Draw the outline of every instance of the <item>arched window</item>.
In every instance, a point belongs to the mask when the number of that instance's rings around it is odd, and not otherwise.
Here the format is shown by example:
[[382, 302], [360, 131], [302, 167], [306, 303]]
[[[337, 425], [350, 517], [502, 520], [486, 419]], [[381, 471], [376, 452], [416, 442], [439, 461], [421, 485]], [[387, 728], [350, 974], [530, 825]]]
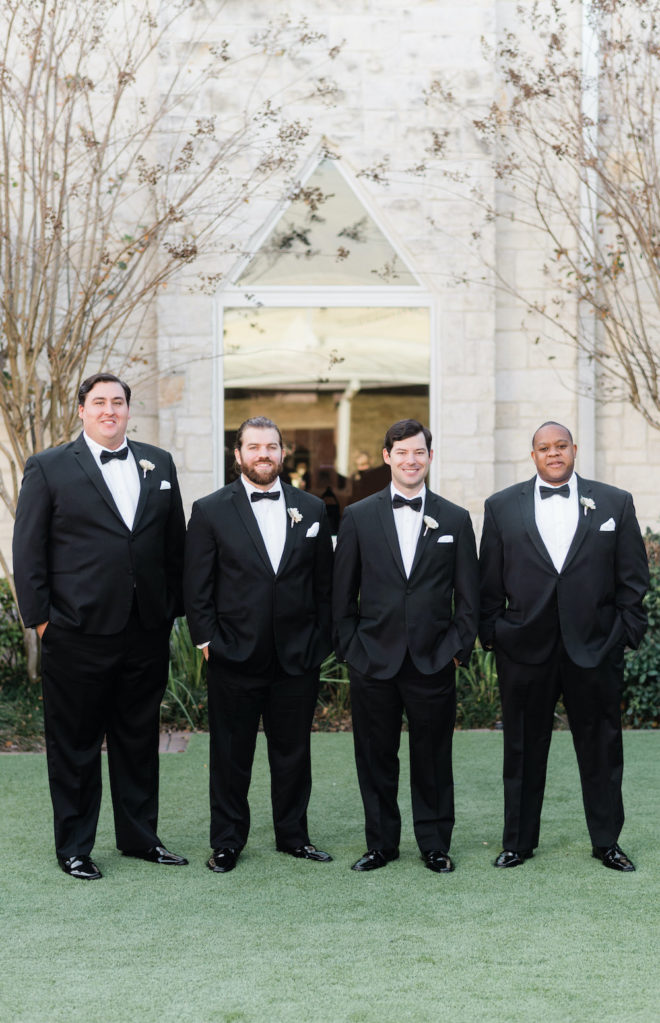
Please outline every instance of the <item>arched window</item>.
[[236, 428], [249, 415], [267, 415], [280, 425], [287, 448], [286, 471], [292, 482], [326, 498], [329, 508], [338, 508], [382, 487], [390, 476], [381, 463], [384, 431], [395, 420], [409, 416], [430, 422], [432, 302], [365, 200], [337, 160], [326, 157], [315, 166], [296, 194], [263, 230], [254, 255], [236, 274], [236, 283], [223, 291], [220, 305], [217, 389], [223, 412], [224, 453], [219, 450], [216, 468], [219, 483], [227, 479], [233, 457], [231, 449]]

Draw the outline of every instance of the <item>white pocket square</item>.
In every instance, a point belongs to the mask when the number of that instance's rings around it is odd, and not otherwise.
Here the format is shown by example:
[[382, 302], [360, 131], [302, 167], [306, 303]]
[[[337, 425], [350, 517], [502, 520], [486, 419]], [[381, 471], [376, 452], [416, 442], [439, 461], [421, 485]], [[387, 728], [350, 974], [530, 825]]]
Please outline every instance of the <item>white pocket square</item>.
[[319, 532], [319, 522], [314, 522], [308, 529], [306, 533], [306, 538], [312, 538], [317, 536]]
[[437, 543], [453, 543], [454, 539], [453, 535], [449, 534], [444, 534], [438, 538]]
[[615, 531], [615, 522], [613, 518], [610, 518], [600, 526], [600, 531]]
[[160, 484], [160, 490], [170, 490], [171, 486], [170, 482], [166, 480], [162, 480]]

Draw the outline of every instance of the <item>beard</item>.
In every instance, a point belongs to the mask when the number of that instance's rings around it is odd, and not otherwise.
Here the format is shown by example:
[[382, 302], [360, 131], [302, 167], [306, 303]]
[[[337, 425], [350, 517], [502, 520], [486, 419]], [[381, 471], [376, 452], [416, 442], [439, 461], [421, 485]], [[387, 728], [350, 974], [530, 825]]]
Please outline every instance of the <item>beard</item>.
[[277, 463], [269, 459], [267, 465], [263, 459], [258, 465], [249, 467], [239, 464], [240, 471], [251, 482], [259, 486], [267, 485], [274, 482], [276, 478], [280, 475], [283, 469], [283, 461]]

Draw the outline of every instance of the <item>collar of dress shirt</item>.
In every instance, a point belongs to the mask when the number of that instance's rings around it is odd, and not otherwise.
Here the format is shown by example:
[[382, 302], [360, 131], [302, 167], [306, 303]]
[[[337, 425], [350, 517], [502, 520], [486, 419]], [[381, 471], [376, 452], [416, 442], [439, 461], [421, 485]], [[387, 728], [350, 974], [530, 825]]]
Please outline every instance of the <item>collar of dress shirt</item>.
[[[554, 489], [558, 489], [565, 484], [551, 484], [544, 480], [537, 474], [535, 484], [535, 492], [537, 497], [540, 498], [540, 486], [542, 485]], [[569, 488], [569, 497], [574, 497], [577, 492], [577, 478], [574, 471], [569, 479], [569, 480], [563, 482], [568, 482]]]
[[83, 431], [83, 437], [95, 459], [99, 462], [101, 452], [107, 450], [121, 450], [127, 446], [127, 440], [125, 436], [118, 448], [111, 449], [99, 444], [91, 438]]
[[[262, 488], [254, 486], [251, 481], [246, 478], [242, 473], [240, 477], [249, 499], [252, 492], [268, 492], [266, 493], [282, 491], [281, 481], [279, 477], [276, 478], [272, 486], [265, 491]], [[268, 505], [271, 503], [267, 501], [258, 503]]]
[[[391, 499], [396, 495], [397, 495], [403, 498], [407, 501], [411, 499], [411, 495], [405, 494], [400, 491], [391, 483], [390, 485]], [[424, 483], [416, 495], [412, 495], [412, 497], [421, 497], [422, 501], [422, 507], [421, 511], [423, 512], [425, 504], [426, 487]]]

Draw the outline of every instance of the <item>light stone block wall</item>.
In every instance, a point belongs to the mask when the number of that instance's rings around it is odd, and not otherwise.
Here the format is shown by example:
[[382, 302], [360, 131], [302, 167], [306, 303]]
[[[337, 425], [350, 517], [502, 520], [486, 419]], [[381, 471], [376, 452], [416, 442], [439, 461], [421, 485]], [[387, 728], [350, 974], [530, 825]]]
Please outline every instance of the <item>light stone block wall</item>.
[[[469, 507], [478, 528], [485, 498], [495, 490], [532, 475], [529, 438], [544, 419], [559, 419], [573, 429], [579, 446], [576, 353], [546, 324], [532, 321], [522, 300], [500, 291], [485, 263], [513, 277], [522, 296], [548, 298], [538, 241], [519, 224], [496, 227], [480, 223], [466, 183], [411, 172], [423, 159], [432, 128], [450, 131], [444, 169], [471, 176], [492, 199], [496, 188], [486, 153], [461, 118], [424, 99], [432, 81], [441, 76], [459, 97], [468, 119], [483, 112], [500, 89], [493, 69], [482, 57], [481, 38], [491, 42], [515, 19], [516, 3], [499, 0], [355, 0], [350, 5], [343, 0], [232, 0], [221, 5], [207, 42], [228, 39], [236, 53], [269, 19], [306, 17], [310, 30], [326, 32], [328, 47], [344, 42], [339, 56], [317, 68], [304, 50], [292, 65], [273, 57], [257, 80], [255, 66], [247, 66], [239, 83], [214, 82], [198, 103], [227, 118], [239, 115], [245, 95], [276, 96], [287, 117], [311, 123], [311, 134], [301, 149], [298, 172], [327, 143], [355, 178], [434, 302], [434, 377], [431, 381], [436, 485], [445, 496]], [[169, 287], [158, 300], [157, 349], [148, 372], [137, 374], [133, 423], [135, 435], [173, 450], [186, 506], [214, 487], [213, 430], [218, 421], [214, 385], [218, 347], [215, 335], [219, 299], [195, 291], [192, 271]], [[641, 523], [660, 529], [660, 436], [629, 406], [618, 404], [597, 407], [595, 465], [598, 478], [633, 491]], [[235, 257], [225, 251], [228, 242], [246, 248], [273, 211], [282, 182], [277, 180], [230, 222], [215, 251], [202, 262], [205, 270], [229, 272]], [[309, 78], [320, 73], [337, 83], [336, 101], [308, 100]], [[161, 89], [180, 54], [180, 35], [163, 54]], [[390, 172], [382, 183], [364, 172], [389, 159]], [[9, 517], [0, 510], [0, 540], [5, 548], [12, 526]], [[253, 157], [248, 151], [232, 169], [237, 175], [250, 168]], [[480, 226], [483, 262], [475, 255], [472, 231]]]

